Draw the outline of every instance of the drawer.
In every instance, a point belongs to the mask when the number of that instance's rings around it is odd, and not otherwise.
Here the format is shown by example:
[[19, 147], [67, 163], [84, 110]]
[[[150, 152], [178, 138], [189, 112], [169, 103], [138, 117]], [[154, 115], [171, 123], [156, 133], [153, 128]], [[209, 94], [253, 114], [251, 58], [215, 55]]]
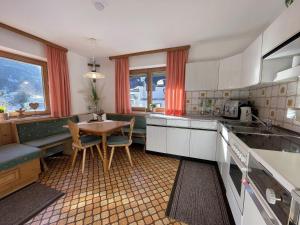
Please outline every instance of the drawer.
[[19, 179], [20, 175], [19, 168], [17, 167], [18, 168], [9, 169], [11, 170], [1, 172], [0, 175], [0, 186], [3, 187], [10, 184], [15, 182]]
[[178, 127], [184, 127], [189, 128], [190, 126], [190, 121], [188, 120], [172, 119], [168, 119], [167, 122], [167, 126]]
[[166, 119], [158, 118], [146, 118], [146, 123], [150, 125], [164, 125], [164, 127], [167, 123], [167, 120]]
[[217, 130], [217, 121], [204, 121], [192, 120], [191, 123], [191, 128], [205, 129], [212, 130]]

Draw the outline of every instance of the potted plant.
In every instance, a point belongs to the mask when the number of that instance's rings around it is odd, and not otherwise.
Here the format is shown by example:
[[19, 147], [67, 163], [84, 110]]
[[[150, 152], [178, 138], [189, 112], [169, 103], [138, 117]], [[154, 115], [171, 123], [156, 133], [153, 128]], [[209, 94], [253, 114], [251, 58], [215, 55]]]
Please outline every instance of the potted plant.
[[1, 107], [0, 105], [0, 121], [8, 120], [8, 113], [6, 111], [6, 107], [2, 105]]
[[157, 104], [153, 103], [149, 104], [149, 110], [152, 112], [156, 112], [156, 110]]
[[89, 110], [90, 110], [95, 113], [99, 112], [100, 111], [99, 107], [99, 103], [100, 99], [97, 91], [96, 85], [92, 82], [91, 81], [90, 87], [91, 87], [89, 95], [89, 99], [90, 103]]

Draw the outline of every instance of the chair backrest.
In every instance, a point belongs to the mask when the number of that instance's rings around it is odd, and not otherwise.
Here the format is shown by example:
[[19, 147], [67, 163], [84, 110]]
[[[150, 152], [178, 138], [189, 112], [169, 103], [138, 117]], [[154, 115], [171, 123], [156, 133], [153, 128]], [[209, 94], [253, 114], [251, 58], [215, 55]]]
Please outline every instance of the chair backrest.
[[132, 135], [135, 122], [135, 117], [133, 117], [130, 121], [129, 137], [128, 135], [129, 138], [129, 141], [132, 142]]
[[78, 125], [70, 120], [68, 121], [68, 125], [72, 138], [73, 144], [74, 144], [79, 147], [81, 147], [81, 143], [79, 129]]

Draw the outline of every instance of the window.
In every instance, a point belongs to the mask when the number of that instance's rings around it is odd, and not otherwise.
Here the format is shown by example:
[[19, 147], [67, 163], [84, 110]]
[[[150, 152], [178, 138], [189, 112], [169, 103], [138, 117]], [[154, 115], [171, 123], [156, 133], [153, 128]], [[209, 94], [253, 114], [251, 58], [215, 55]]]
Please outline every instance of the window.
[[47, 66], [46, 62], [1, 51], [0, 52], [0, 105], [5, 105], [8, 112], [9, 112], [13, 115], [15, 111], [21, 108], [26, 109], [27, 114], [42, 113], [49, 113], [49, 100], [48, 93], [47, 70]]
[[149, 109], [150, 104], [155, 104], [157, 109], [163, 110], [165, 106], [165, 91], [166, 79], [165, 66], [160, 68], [156, 68], [137, 70], [130, 70], [130, 99], [133, 110], [145, 110]]

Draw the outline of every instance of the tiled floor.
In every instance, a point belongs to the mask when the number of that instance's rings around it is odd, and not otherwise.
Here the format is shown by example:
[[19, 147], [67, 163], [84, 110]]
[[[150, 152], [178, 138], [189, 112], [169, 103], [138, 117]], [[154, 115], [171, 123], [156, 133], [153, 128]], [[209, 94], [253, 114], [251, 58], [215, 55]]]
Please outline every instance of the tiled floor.
[[176, 174], [179, 163], [179, 160], [143, 153], [139, 146], [135, 146], [132, 151], [132, 155], [134, 166], [130, 167], [128, 160], [124, 151], [116, 151], [111, 169], [108, 175], [104, 176], [102, 169], [102, 165], [98, 160], [88, 155], [87, 162], [84, 174], [81, 174], [80, 165], [80, 158], [78, 158], [75, 168], [71, 170], [69, 157], [64, 156], [53, 158], [48, 161], [49, 167], [49, 171], [41, 176], [41, 182], [67, 194], [56, 202], [44, 210], [38, 215], [29, 221], [28, 224], [180, 224], [180, 223], [166, 217], [165, 212]]

